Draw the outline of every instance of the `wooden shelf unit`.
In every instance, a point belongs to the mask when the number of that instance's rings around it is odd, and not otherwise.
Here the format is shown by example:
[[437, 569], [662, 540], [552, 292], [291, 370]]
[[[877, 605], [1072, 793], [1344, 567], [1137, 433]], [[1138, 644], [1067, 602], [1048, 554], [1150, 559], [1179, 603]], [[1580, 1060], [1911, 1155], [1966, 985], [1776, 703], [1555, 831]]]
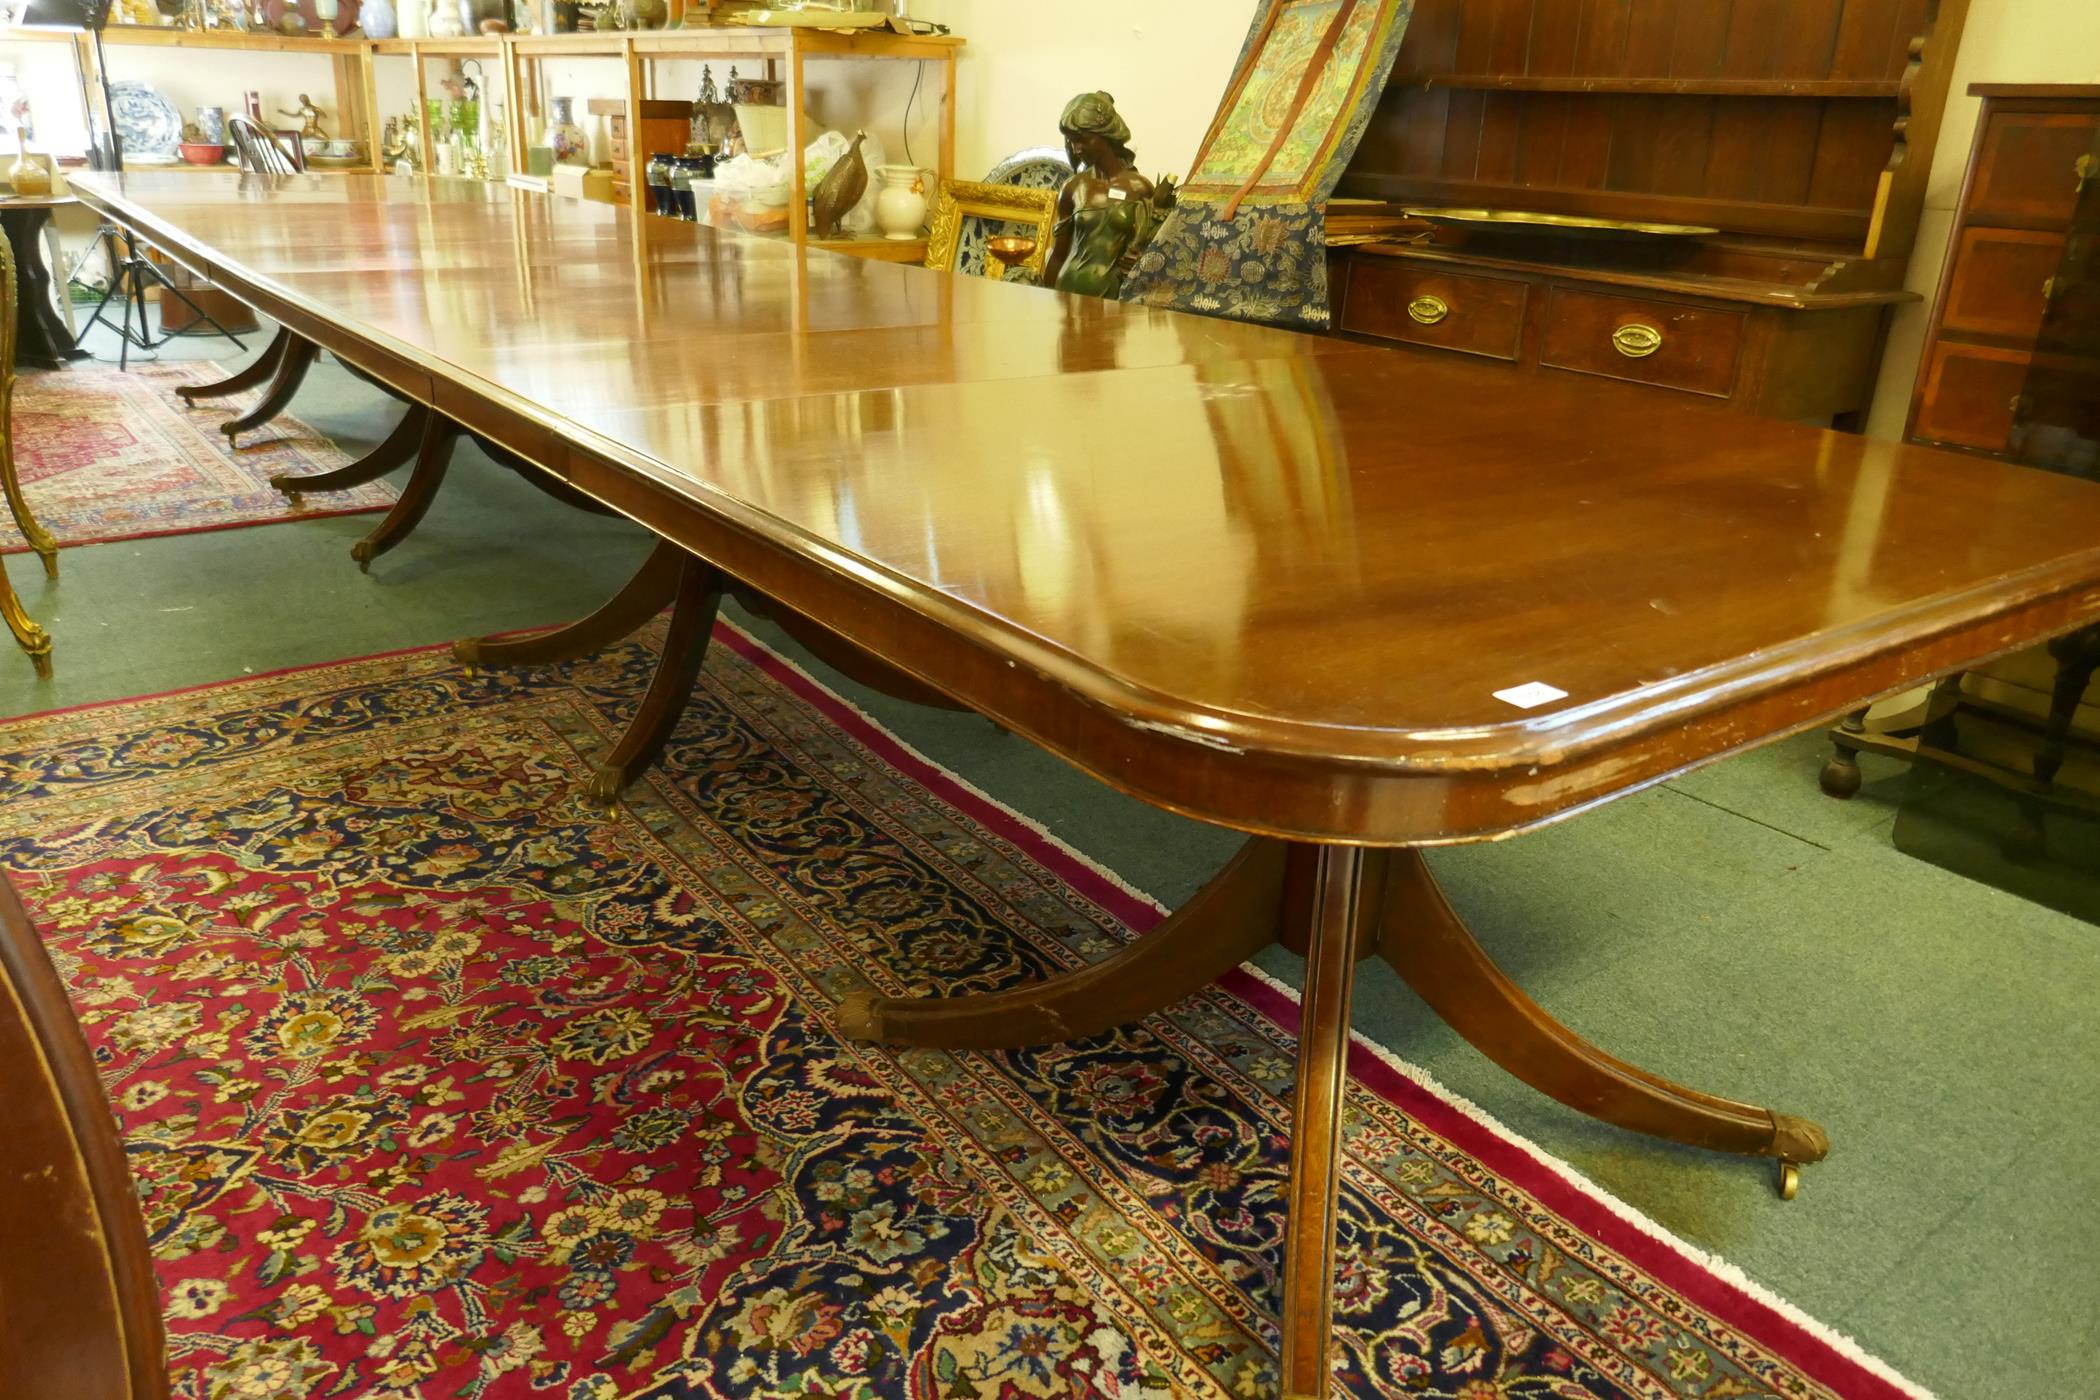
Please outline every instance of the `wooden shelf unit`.
[[[933, 62], [942, 65], [936, 178], [954, 175], [957, 60], [965, 40], [951, 35], [901, 35], [885, 30], [832, 31], [798, 26], [697, 25], [649, 31], [386, 39], [299, 37], [225, 30], [111, 26], [103, 32], [106, 45], [325, 55], [333, 60], [338, 131], [362, 139], [370, 156], [358, 170], [383, 171], [374, 59], [406, 57], [415, 65], [420, 148], [429, 160], [428, 91], [424, 63], [435, 58], [473, 58], [500, 63], [507, 110], [506, 144], [511, 172], [522, 173], [534, 126], [546, 108], [538, 65], [552, 59], [601, 58], [625, 65], [628, 130], [637, 130], [642, 104], [653, 98], [653, 64], [678, 59], [764, 62], [767, 76], [784, 83], [792, 144], [799, 150], [815, 138], [804, 122], [805, 63], [811, 59]], [[93, 88], [92, 49], [87, 35], [79, 31], [21, 28], [0, 31], [0, 39], [75, 45]], [[617, 175], [635, 209], [647, 209], [646, 150], [629, 149]], [[808, 240], [806, 183], [800, 161], [792, 162], [789, 238], [798, 244]], [[825, 245], [895, 262], [918, 244], [869, 240], [835, 240]], [[715, 0], [673, 0], [672, 19], [718, 8]], [[220, 167], [141, 165], [136, 169], [209, 171]]]
[[[838, 59], [939, 62], [945, 76], [940, 97], [937, 178], [951, 178], [955, 170], [956, 62], [965, 41], [955, 36], [899, 35], [885, 31], [835, 32], [796, 26], [773, 28], [719, 26], [603, 34], [544, 34], [505, 39], [506, 83], [514, 97], [510, 104], [511, 168], [523, 171], [533, 123], [545, 109], [538, 65], [547, 59], [591, 57], [620, 61], [626, 68], [627, 131], [639, 131], [644, 103], [655, 98], [653, 63], [678, 60], [759, 61], [766, 65], [766, 77], [783, 83], [791, 149], [803, 150], [815, 136], [804, 120], [805, 63], [811, 59]], [[808, 241], [807, 188], [802, 161], [791, 160], [788, 238], [797, 245]], [[649, 197], [643, 167], [650, 152], [631, 145], [616, 178], [624, 182], [634, 209], [646, 213]], [[824, 246], [851, 250], [868, 241], [838, 240]]]
[[[373, 65], [374, 43], [363, 39], [292, 37], [231, 31], [111, 25], [103, 31], [103, 50], [141, 48], [291, 54], [326, 57], [330, 60], [335, 100], [334, 124], [339, 135], [364, 141], [368, 159], [354, 166], [321, 167], [316, 171], [381, 171]], [[91, 103], [96, 103], [97, 123], [107, 130], [111, 115], [102, 107], [95, 46], [86, 32], [19, 27], [0, 31], [0, 42], [58, 42], [74, 45]], [[127, 164], [125, 170], [178, 170], [208, 172], [225, 167], [198, 167], [185, 164]], [[112, 82], [117, 79], [118, 60], [110, 60]]]
[[[1353, 247], [1336, 256], [1342, 330], [1496, 357], [1527, 371], [1585, 373], [1722, 398], [1735, 406], [1779, 416], [1863, 421], [1890, 304], [1911, 298], [1902, 288], [1968, 0], [1739, 0], [1729, 3], [1627, 5], [1623, 0], [1420, 0], [1382, 101], [1337, 194], [1386, 206], [1487, 208], [1713, 228], [1709, 235], [1639, 243], [1413, 227], [1413, 238]], [[1640, 357], [1589, 337], [1637, 324], [1662, 336], [1661, 348]], [[1449, 311], [1427, 327], [1380, 300], [1434, 298]], [[1468, 304], [1486, 307], [1487, 327], [1463, 320]], [[1472, 270], [1504, 281], [1450, 281]], [[1622, 296], [1608, 314], [1592, 299]]]

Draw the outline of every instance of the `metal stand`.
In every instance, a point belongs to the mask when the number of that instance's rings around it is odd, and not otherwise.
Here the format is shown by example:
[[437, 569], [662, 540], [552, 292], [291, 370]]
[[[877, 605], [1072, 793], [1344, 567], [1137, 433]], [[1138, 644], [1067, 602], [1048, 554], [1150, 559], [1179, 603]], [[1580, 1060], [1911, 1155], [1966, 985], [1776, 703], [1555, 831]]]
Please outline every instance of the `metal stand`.
[[[195, 326], [208, 325], [216, 335], [231, 340], [237, 348], [246, 349], [240, 339], [213, 318], [140, 251], [135, 236], [116, 225], [105, 223], [98, 229], [93, 243], [104, 249], [112, 274], [94, 311], [80, 328], [75, 344], [82, 347], [97, 323], [106, 324], [120, 335], [119, 370], [128, 368], [128, 353], [133, 348], [150, 352], [174, 337], [171, 332], [154, 336], [145, 295], [149, 287], [159, 287], [164, 298], [171, 295], [189, 307], [196, 318], [187, 334], [196, 334]], [[120, 322], [106, 321], [107, 310], [114, 299], [122, 306]]]

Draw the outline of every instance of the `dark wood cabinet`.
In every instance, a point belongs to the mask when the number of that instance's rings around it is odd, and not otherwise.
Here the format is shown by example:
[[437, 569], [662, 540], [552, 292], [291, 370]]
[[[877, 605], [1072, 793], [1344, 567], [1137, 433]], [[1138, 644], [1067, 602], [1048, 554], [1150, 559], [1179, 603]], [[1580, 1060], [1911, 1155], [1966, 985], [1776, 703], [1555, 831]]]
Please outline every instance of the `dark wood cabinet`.
[[[1911, 440], [2100, 479], [2100, 86], [1978, 84], [1969, 91], [1984, 100], [1913, 398], [1906, 436]], [[2100, 628], [2088, 627], [2038, 650], [1999, 659], [1973, 673], [1948, 679], [1913, 713], [1871, 725], [1862, 710], [1832, 735], [1837, 752], [1822, 774], [1825, 791], [1847, 797], [1859, 789], [1858, 751], [1900, 756], [1949, 768], [2014, 793], [2020, 820], [2004, 841], [2023, 869], [2047, 852], [2050, 812], [2077, 811], [2088, 822], [2100, 816], [2100, 790], [2092, 783], [2090, 758], [2100, 747], [2085, 697], [2100, 661]], [[2033, 528], [2028, 518], [1978, 520], [1978, 535]], [[2072, 749], [2083, 749], [2088, 760], [2059, 782]]]
[[1907, 436], [1918, 441], [2031, 461], [2032, 454], [2016, 450], [2028, 381], [2039, 372], [2050, 383], [2084, 384], [2088, 393], [2100, 394], [2100, 369], [2078, 335], [2094, 318], [2078, 302], [2092, 275], [2080, 272], [2096, 232], [2080, 212], [2100, 185], [2100, 86], [1977, 85], [1970, 90], [1984, 99], [1974, 147], [1913, 398]]
[[[1967, 0], [1761, 0], [1755, 4], [1632, 4], [1625, 0], [1419, 0], [1393, 76], [1339, 191], [1331, 229], [1373, 232], [1337, 240], [1337, 329], [1345, 333], [1500, 359], [1521, 372], [1602, 376], [1783, 418], [1859, 420], [1871, 395], [1890, 306], [1912, 297], [1902, 289]], [[1472, 230], [1408, 220], [1408, 209], [1460, 206], [1708, 227], [1706, 235], [1644, 239]], [[2038, 128], [2019, 149], [2041, 163], [2061, 134]]]

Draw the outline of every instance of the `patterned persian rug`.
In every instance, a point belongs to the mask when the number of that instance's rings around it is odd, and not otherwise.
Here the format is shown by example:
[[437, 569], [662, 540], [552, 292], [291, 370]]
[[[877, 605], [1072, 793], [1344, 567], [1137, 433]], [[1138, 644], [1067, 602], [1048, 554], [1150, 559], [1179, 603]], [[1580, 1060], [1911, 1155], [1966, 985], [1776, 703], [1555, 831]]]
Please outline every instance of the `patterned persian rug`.
[[[189, 408], [173, 394], [176, 385], [211, 382], [226, 372], [207, 361], [145, 363], [128, 371], [89, 364], [57, 371], [24, 371], [18, 378], [13, 410], [13, 450], [26, 497], [35, 516], [61, 547], [275, 522], [313, 516], [383, 510], [397, 495], [388, 483], [308, 497], [306, 510], [296, 510], [268, 481], [280, 474], [304, 475], [345, 465], [353, 459], [307, 424], [286, 414], [248, 435], [242, 448], [231, 450], [217, 427], [255, 401], [255, 393]], [[0, 553], [23, 553], [28, 546], [5, 511], [0, 509]]]
[[[726, 625], [663, 772], [610, 816], [582, 799], [591, 761], [641, 694], [652, 653], [639, 642], [569, 668], [468, 677], [439, 651], [388, 656], [0, 725], [0, 862], [18, 882], [71, 989], [125, 1133], [159, 1264], [178, 1396], [196, 1400], [354, 1396], [1137, 1400], [1271, 1396], [1295, 1002], [1249, 973], [1145, 1023], [1091, 1042], [1017, 1054], [888, 1053], [840, 1043], [828, 1017], [852, 988], [997, 987], [1097, 957], [1161, 916], [1157, 907], [915, 753], [746, 635]], [[1890, 1396], [1918, 1393], [1855, 1350], [1650, 1226], [1362, 1044], [1350, 1108], [1337, 1314], [1345, 1356], [1336, 1391], [1353, 1397]]]

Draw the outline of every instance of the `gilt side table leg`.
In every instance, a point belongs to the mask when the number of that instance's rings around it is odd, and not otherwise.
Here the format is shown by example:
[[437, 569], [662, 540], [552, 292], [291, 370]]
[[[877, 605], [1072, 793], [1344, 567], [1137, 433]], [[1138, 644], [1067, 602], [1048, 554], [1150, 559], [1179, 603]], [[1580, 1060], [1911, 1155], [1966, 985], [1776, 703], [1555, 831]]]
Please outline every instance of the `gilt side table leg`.
[[53, 645], [50, 635], [30, 618], [14, 593], [5, 571], [4, 560], [0, 560], [0, 624], [4, 624], [17, 643], [29, 657], [39, 679], [49, 679], [52, 673], [51, 656]]
[[14, 379], [10, 369], [0, 365], [0, 494], [4, 494], [16, 524], [31, 548], [39, 557], [46, 576], [53, 579], [58, 577], [58, 545], [34, 517], [22, 489], [13, 452], [12, 425], [12, 402]]

